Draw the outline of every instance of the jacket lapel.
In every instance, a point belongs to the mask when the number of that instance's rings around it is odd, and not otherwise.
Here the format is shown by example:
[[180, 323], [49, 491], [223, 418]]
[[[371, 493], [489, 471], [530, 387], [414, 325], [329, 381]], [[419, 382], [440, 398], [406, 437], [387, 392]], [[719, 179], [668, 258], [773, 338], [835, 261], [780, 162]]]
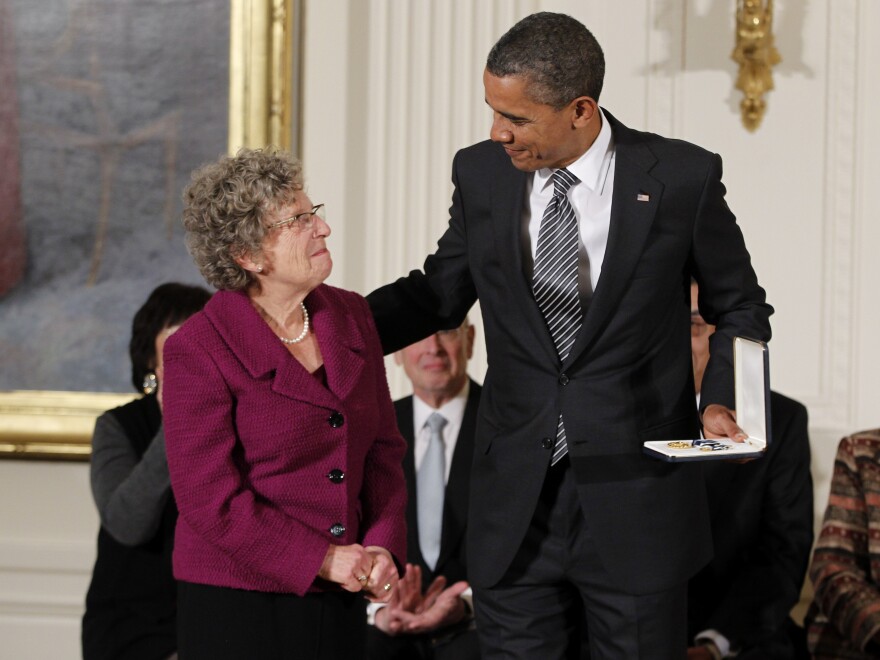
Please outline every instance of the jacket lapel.
[[635, 133], [621, 124], [605, 110], [605, 115], [611, 123], [615, 142], [615, 170], [609, 234], [600, 277], [577, 338], [563, 368], [573, 363], [596, 337], [608, 317], [616, 308], [632, 273], [641, 256], [664, 189], [663, 184], [650, 176], [649, 171], [656, 162], [656, 157], [637, 137]]
[[499, 145], [498, 152], [503, 161], [498, 168], [498, 175], [492, 179], [491, 200], [493, 222], [495, 227], [496, 249], [506, 273], [512, 296], [520, 306], [525, 323], [535, 335], [538, 346], [547, 353], [547, 357], [554, 361], [558, 359], [556, 351], [542, 314], [535, 301], [531, 285], [526, 276], [526, 269], [524, 263], [524, 248], [522, 232], [523, 205], [528, 202], [525, 198], [527, 181], [530, 175], [515, 169]]
[[366, 366], [365, 354], [366, 346], [365, 339], [360, 328], [351, 314], [347, 313], [347, 309], [331, 304], [325, 293], [327, 288], [323, 285], [313, 291], [306, 299], [306, 305], [310, 310], [310, 314], [324, 362], [329, 390], [335, 395], [334, 399], [347, 399], [352, 393], [359, 381]]
[[242, 292], [219, 291], [204, 309], [207, 316], [232, 352], [252, 377], [256, 379], [271, 378], [271, 389], [282, 396], [333, 410], [341, 408], [341, 400], [349, 394], [363, 367], [362, 347], [363, 339], [354, 322], [343, 315], [344, 310], [337, 310], [328, 304], [320, 286], [307, 297], [306, 302], [323, 357], [328, 383], [333, 392], [327, 389], [292, 356], [254, 309], [247, 295]]
[[454, 452], [445, 494], [441, 546], [437, 564], [438, 573], [442, 573], [444, 563], [459, 545], [466, 526], [470, 485], [471, 464], [473, 460], [474, 444], [474, 432], [480, 397], [480, 388], [472, 379], [469, 384], [469, 394]]

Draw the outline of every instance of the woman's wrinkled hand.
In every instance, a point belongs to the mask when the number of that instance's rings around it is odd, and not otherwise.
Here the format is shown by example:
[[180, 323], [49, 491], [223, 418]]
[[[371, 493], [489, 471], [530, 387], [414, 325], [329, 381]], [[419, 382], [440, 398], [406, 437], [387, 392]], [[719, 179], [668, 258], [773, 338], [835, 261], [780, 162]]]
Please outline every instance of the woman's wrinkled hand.
[[347, 591], [356, 592], [364, 589], [373, 570], [374, 555], [362, 546], [358, 544], [347, 545], [343, 546], [330, 544], [317, 576], [323, 579], [339, 585]]
[[393, 592], [399, 582], [399, 574], [395, 563], [389, 551], [379, 546], [368, 546], [365, 550], [372, 556], [372, 569], [363, 590], [371, 602], [386, 603], [390, 601]]

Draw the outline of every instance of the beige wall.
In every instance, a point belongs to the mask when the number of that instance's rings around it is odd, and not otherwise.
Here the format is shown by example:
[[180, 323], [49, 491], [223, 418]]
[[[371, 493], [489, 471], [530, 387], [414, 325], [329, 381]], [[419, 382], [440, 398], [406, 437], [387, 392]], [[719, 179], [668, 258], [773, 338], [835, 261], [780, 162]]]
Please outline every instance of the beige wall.
[[0, 460], [0, 641], [0, 658], [20, 660], [70, 660], [80, 657], [79, 632], [85, 594], [94, 560], [98, 522], [89, 491], [87, 464], [58, 463]]
[[[515, 1], [447, 0], [306, 0], [306, 57], [304, 65], [303, 152], [312, 199], [328, 203], [336, 267], [332, 282], [364, 293], [418, 265], [445, 227], [451, 190], [450, 165], [455, 149], [486, 137], [490, 117], [483, 104], [480, 74], [489, 46], [517, 17], [542, 9], [565, 11], [585, 21], [604, 46], [609, 68], [601, 103], [627, 124], [696, 142], [723, 155], [729, 203], [740, 220], [759, 276], [776, 311], [771, 349], [773, 387], [804, 402], [810, 410], [818, 511], [824, 507], [837, 437], [849, 431], [879, 425], [877, 372], [880, 365], [880, 348], [872, 332], [880, 323], [875, 282], [880, 281], [880, 262], [873, 257], [880, 242], [880, 223], [870, 220], [871, 181], [880, 180], [880, 127], [869, 119], [880, 100], [880, 48], [873, 36], [880, 32], [880, 6], [871, 0], [777, 0], [777, 44], [782, 55], [764, 124], [752, 135], [740, 126], [734, 82], [732, 1], [720, 0]], [[78, 658], [78, 622], [93, 557], [97, 521], [89, 496], [86, 464], [2, 462], [0, 471], [0, 658]], [[395, 396], [407, 390], [398, 371], [390, 362], [389, 373]], [[477, 379], [485, 372], [485, 352], [480, 348], [472, 366]]]

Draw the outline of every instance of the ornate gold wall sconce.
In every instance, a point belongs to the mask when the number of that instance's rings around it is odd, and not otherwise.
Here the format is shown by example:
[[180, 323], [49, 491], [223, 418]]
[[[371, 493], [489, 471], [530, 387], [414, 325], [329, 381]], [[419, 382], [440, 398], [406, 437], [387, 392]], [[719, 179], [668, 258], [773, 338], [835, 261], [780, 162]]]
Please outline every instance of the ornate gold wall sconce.
[[743, 125], [750, 131], [755, 131], [762, 121], [766, 106], [764, 93], [774, 88], [772, 76], [772, 66], [780, 62], [781, 58], [774, 44], [774, 37], [772, 32], [773, 0], [737, 0], [736, 19], [736, 44], [731, 57], [740, 67], [735, 87], [743, 92], [745, 96], [740, 105]]

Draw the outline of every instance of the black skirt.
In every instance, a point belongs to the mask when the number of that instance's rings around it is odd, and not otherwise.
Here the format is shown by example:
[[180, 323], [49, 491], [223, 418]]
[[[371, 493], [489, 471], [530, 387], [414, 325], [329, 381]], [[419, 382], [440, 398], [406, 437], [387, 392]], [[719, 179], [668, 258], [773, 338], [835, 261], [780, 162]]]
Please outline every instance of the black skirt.
[[302, 597], [291, 594], [279, 594], [211, 586], [180, 581], [178, 585], [178, 647], [180, 660], [326, 660], [359, 659], [364, 657], [366, 625], [366, 601], [361, 593], [337, 592], [310, 593]]

